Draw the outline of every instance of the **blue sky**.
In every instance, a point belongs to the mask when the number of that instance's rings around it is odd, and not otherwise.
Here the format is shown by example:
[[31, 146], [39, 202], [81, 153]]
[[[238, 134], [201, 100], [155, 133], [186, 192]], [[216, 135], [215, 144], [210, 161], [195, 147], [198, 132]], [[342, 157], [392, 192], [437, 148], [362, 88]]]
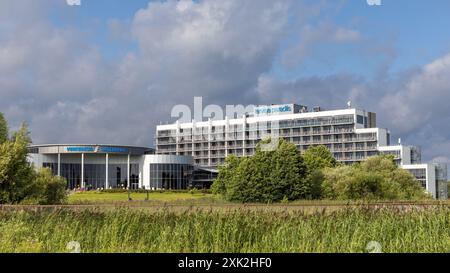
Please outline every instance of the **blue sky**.
[[171, 108], [178, 104], [192, 105], [194, 96], [202, 96], [205, 103], [221, 105], [283, 103], [287, 102], [332, 109], [345, 107], [349, 99], [358, 107], [378, 113], [378, 126], [391, 129], [393, 139], [401, 137], [404, 143], [422, 146], [425, 160], [450, 161], [450, 131], [444, 124], [450, 124], [450, 15], [450, 0], [381, 0], [382, 6], [369, 6], [366, 0], [205, 0], [198, 1], [100, 0], [81, 0], [81, 6], [68, 6], [65, 0], [2, 0], [0, 6], [0, 110], [4, 113], [14, 130], [23, 121], [29, 122], [34, 143], [71, 142], [97, 142], [152, 146], [155, 125], [171, 120]]
[[[393, 61], [389, 68], [391, 72], [397, 73], [423, 65], [441, 56], [450, 50], [450, 29], [446, 35], [442, 34], [443, 29], [450, 24], [450, 17], [447, 13], [450, 9], [450, 1], [444, 0], [423, 1], [417, 0], [383, 0], [381, 6], [369, 6], [365, 0], [348, 0], [346, 1], [334, 1], [325, 4], [328, 8], [318, 17], [312, 18], [309, 22], [313, 25], [319, 22], [325, 22], [351, 28], [360, 32], [365, 44], [357, 46], [353, 44], [333, 45], [329, 43], [319, 44], [312, 50], [312, 56], [296, 68], [283, 69], [275, 60], [272, 72], [285, 79], [294, 79], [299, 76], [328, 75], [335, 73], [356, 73], [369, 78], [374, 77], [379, 66], [387, 60]], [[112, 38], [107, 24], [113, 20], [123, 21], [124, 23], [131, 22], [136, 12], [148, 6], [150, 0], [82, 0], [82, 5], [78, 7], [65, 6], [64, 10], [58, 9], [51, 15], [51, 22], [59, 27], [75, 27], [86, 31], [92, 43], [98, 46], [103, 55], [108, 59], [121, 58], [127, 52], [136, 50], [136, 44], [131, 38], [127, 41], [118, 41]], [[364, 55], [356, 55], [354, 51], [376, 51], [376, 47], [389, 48], [395, 51], [395, 56], [383, 57], [379, 59]], [[295, 33], [286, 40], [297, 40]]]

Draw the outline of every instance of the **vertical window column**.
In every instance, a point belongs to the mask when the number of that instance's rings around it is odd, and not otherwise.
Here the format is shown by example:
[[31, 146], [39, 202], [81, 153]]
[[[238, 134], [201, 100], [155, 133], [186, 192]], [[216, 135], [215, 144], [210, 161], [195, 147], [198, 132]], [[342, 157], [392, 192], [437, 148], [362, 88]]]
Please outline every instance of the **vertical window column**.
[[62, 154], [58, 153], [58, 158], [57, 171], [57, 175], [60, 176], [61, 176], [61, 155]]
[[82, 153], [81, 156], [81, 187], [84, 188], [85, 188], [84, 172], [84, 153]]
[[208, 166], [211, 166], [211, 148], [212, 132], [212, 122], [210, 118], [209, 117], [208, 124]]
[[106, 171], [105, 172], [105, 188], [108, 189], [109, 189], [109, 172], [108, 174], [109, 170], [109, 154], [107, 153], [105, 157], [105, 162], [106, 160], [105, 165], [106, 163], [105, 167]]
[[130, 154], [128, 154], [127, 159], [127, 188], [129, 189], [131, 188], [130, 175]]
[[246, 119], [246, 115], [243, 116], [242, 133], [242, 155], [245, 156], [246, 156], [246, 147], [245, 143], [246, 137], [246, 127], [247, 123]]

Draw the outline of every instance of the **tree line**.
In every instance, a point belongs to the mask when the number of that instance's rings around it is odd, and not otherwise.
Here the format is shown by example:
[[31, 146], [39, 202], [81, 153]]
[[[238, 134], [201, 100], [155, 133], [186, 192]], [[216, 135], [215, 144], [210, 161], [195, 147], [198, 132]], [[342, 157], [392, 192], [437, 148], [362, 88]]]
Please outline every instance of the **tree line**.
[[53, 175], [51, 170], [46, 168], [37, 170], [28, 162], [28, 146], [32, 143], [30, 133], [25, 122], [17, 132], [9, 133], [8, 125], [4, 116], [0, 111], [0, 204], [22, 204], [26, 203], [33, 204], [59, 204], [66, 201], [66, 180], [61, 177]]
[[222, 195], [227, 201], [246, 202], [270, 202], [323, 199], [334, 200], [409, 200], [430, 198], [430, 194], [426, 192], [415, 177], [407, 171], [400, 168], [396, 165], [392, 156], [383, 155], [372, 157], [361, 163], [350, 165], [345, 165], [336, 161], [332, 154], [326, 146], [311, 146], [303, 155], [295, 145], [280, 138], [277, 149], [273, 151], [265, 151], [261, 150], [261, 143], [271, 141], [266, 140], [257, 145], [255, 155], [248, 157], [237, 157], [233, 155], [226, 158], [225, 164], [219, 167], [219, 174], [212, 186], [213, 193]]

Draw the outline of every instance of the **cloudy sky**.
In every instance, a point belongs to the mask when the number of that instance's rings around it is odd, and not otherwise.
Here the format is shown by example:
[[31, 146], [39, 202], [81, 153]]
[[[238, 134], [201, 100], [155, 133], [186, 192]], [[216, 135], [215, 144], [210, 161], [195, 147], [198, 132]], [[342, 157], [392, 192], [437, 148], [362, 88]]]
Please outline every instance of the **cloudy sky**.
[[345, 107], [347, 101], [352, 100], [354, 105], [378, 113], [378, 126], [391, 129], [394, 139], [401, 137], [404, 143], [418, 145], [423, 148], [424, 160], [450, 161], [450, 15], [450, 0], [381, 0], [382, 6], [369, 6], [366, 0], [213, 0], [209, 1], [81, 0], [81, 6], [69, 6], [65, 0], [0, 0], [0, 111], [4, 113], [14, 130], [25, 120], [30, 126], [34, 143], [95, 142], [153, 146], [154, 125], [169, 121], [172, 107], [178, 104], [193, 104], [193, 96], [202, 96], [205, 104], [260, 104], [293, 102], [310, 106], [320, 105], [329, 109]]

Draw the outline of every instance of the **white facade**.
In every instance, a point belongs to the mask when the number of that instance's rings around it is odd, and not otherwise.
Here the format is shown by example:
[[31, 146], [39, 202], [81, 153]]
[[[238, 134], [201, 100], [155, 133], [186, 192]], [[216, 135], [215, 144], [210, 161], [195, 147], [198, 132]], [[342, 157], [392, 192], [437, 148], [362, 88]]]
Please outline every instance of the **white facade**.
[[231, 154], [238, 156], [250, 156], [254, 154], [257, 144], [260, 140], [269, 136], [276, 136], [296, 144], [300, 151], [305, 151], [310, 145], [326, 145], [338, 160], [349, 163], [359, 162], [378, 153], [378, 147], [389, 145], [389, 132], [381, 128], [369, 128], [370, 123], [375, 124], [375, 115], [366, 111], [357, 109], [344, 109], [331, 111], [287, 113], [270, 115], [257, 115], [235, 119], [214, 120], [185, 123], [179, 123], [157, 126], [156, 141], [156, 154], [189, 155], [194, 157], [194, 163], [198, 166], [214, 168], [224, 163], [225, 158]]
[[429, 163], [430, 164], [401, 165], [403, 166], [401, 167], [411, 172], [422, 184], [422, 186], [426, 188], [426, 190], [432, 194], [434, 198], [439, 199], [448, 199], [447, 176], [447, 168], [446, 164]]
[[408, 170], [425, 168], [427, 170], [424, 187], [432, 193], [435, 197], [439, 196], [436, 177], [433, 173], [433, 166], [423, 165], [416, 165], [421, 163], [420, 148], [402, 145], [391, 146], [390, 139], [390, 132], [386, 129], [378, 128], [376, 124], [376, 114], [359, 109], [346, 109], [327, 111], [323, 111], [319, 108], [312, 112], [308, 112], [304, 106], [292, 104], [264, 106], [256, 108], [254, 113], [246, 114], [242, 118], [232, 119], [200, 121], [162, 125], [157, 126], [155, 140], [156, 154], [172, 155], [193, 156], [195, 165], [207, 168], [215, 168], [224, 163], [226, 157], [232, 154], [238, 156], [250, 156], [254, 154], [258, 142], [267, 137], [275, 137], [282, 138], [296, 145], [299, 151], [303, 152], [311, 146], [322, 145], [327, 146], [338, 161], [348, 164], [357, 163], [379, 154], [393, 154], [398, 165]]
[[193, 159], [189, 156], [163, 155], [154, 155], [154, 149], [143, 147], [89, 144], [52, 144], [50, 145], [34, 145], [29, 147], [28, 161], [36, 168], [50, 168], [54, 174], [66, 178], [69, 189], [108, 189], [112, 188], [155, 189], [184, 189], [192, 185]]

